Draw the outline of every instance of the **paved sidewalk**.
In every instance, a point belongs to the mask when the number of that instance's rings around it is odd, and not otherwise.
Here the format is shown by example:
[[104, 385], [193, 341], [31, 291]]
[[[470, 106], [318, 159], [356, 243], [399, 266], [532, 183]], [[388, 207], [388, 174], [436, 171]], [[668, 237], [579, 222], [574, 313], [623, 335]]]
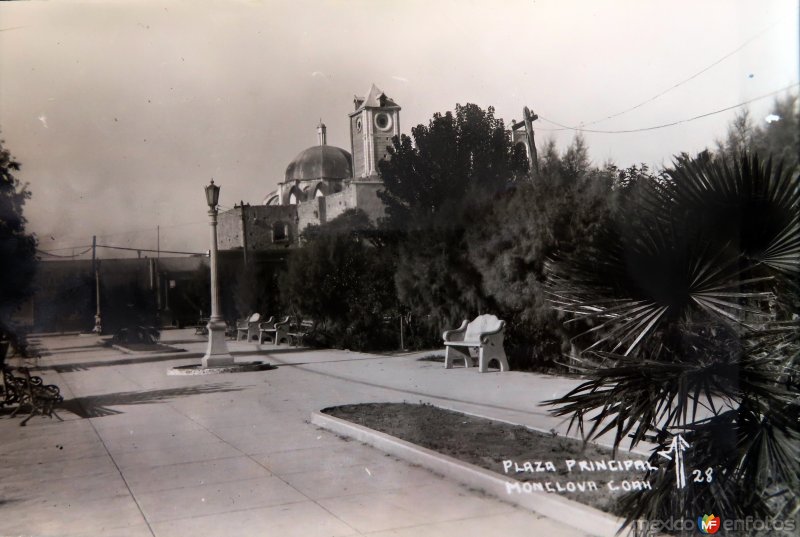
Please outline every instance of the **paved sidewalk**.
[[189, 330], [164, 331], [163, 342], [187, 350], [180, 354], [128, 354], [98, 346], [98, 338], [77, 335], [40, 337], [34, 341], [46, 351], [36, 374], [61, 387], [67, 410], [59, 410], [64, 422], [34, 416], [25, 428], [0, 410], [0, 535], [74, 536], [348, 536], [443, 536], [536, 535], [564, 537], [583, 535], [576, 530], [468, 489], [361, 444], [340, 438], [308, 423], [311, 412], [332, 405], [365, 402], [424, 402], [542, 428], [563, 430], [564, 423], [547, 415], [537, 402], [566, 392], [576, 381], [521, 373], [480, 374], [474, 369], [444, 370], [441, 363], [417, 361], [421, 354], [382, 356], [331, 350], [316, 351], [232, 341], [228, 344], [239, 361], [263, 359], [279, 367], [270, 371], [208, 376], [166, 376], [172, 366], [198, 363], [206, 343]]

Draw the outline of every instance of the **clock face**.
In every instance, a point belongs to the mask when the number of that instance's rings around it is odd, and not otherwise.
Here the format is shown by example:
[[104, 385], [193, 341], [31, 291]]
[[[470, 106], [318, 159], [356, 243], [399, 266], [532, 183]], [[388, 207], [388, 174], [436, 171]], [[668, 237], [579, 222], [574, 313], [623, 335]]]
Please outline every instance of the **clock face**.
[[356, 119], [356, 128], [357, 132], [361, 133], [363, 128], [362, 121], [362, 120], [360, 117]]
[[382, 131], [387, 131], [391, 128], [392, 124], [391, 118], [386, 112], [381, 112], [375, 115], [374, 121], [376, 128]]

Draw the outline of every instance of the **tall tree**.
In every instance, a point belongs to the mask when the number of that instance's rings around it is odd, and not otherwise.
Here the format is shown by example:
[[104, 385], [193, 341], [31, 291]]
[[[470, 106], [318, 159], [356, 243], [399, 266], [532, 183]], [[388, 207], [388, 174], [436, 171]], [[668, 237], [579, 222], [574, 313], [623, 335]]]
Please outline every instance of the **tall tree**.
[[487, 213], [468, 228], [466, 243], [470, 260], [481, 276], [482, 289], [492, 305], [507, 323], [507, 349], [515, 368], [552, 368], [563, 352], [569, 351], [569, 337], [546, 299], [544, 261], [560, 252], [580, 251], [597, 239], [598, 231], [609, 219], [613, 206], [613, 188], [617, 171], [611, 168], [601, 170], [591, 167], [585, 141], [578, 135], [561, 156], [552, 141], [545, 142], [540, 163], [540, 172], [535, 181], [521, 183], [495, 200]]
[[742, 151], [754, 151], [765, 157], [770, 156], [777, 161], [782, 161], [787, 167], [796, 167], [800, 161], [800, 109], [796, 93], [775, 99], [771, 113], [757, 123], [748, 109], [744, 109], [737, 114], [728, 127], [726, 138], [716, 142], [716, 153], [718, 157], [724, 157], [731, 161], [737, 159]]
[[751, 148], [763, 155], [771, 155], [774, 159], [781, 160], [788, 166], [797, 166], [800, 161], [800, 108], [797, 95], [789, 95], [783, 98], [775, 100], [771, 114], [765, 118], [765, 123], [756, 127], [752, 135]]
[[394, 139], [389, 151], [391, 158], [380, 163], [378, 167], [386, 189], [380, 195], [387, 207], [387, 218], [382, 221], [382, 229], [399, 231], [396, 280], [400, 301], [408, 308], [410, 317], [428, 326], [411, 326], [420, 333], [434, 334], [442, 327], [475, 314], [487, 305], [480, 284], [480, 274], [471, 266], [464, 241], [465, 230], [476, 217], [487, 210], [495, 195], [526, 176], [528, 166], [524, 149], [513, 144], [502, 120], [494, 117], [494, 108], [482, 109], [474, 104], [456, 105], [455, 112], [436, 113], [427, 125], [419, 125], [412, 129], [412, 137], [404, 136]]
[[396, 313], [396, 296], [393, 280], [394, 264], [390, 249], [367, 244], [361, 235], [369, 232], [369, 221], [363, 211], [350, 210], [325, 225], [309, 229], [304, 233], [305, 247], [292, 252], [288, 260], [286, 273], [282, 275], [280, 287], [287, 301], [286, 308], [295, 315], [312, 317], [318, 323], [317, 332], [324, 340], [319, 342], [329, 345], [356, 350], [371, 350], [397, 346], [397, 338], [394, 325], [388, 326], [384, 323], [384, 317]]
[[473, 104], [457, 105], [455, 112], [436, 113], [427, 125], [418, 125], [412, 129], [412, 138], [405, 135], [394, 139], [389, 151], [390, 159], [379, 162], [379, 170], [385, 187], [380, 196], [386, 206], [387, 218], [383, 225], [394, 229], [413, 230], [458, 226], [470, 199], [479, 199], [503, 188], [527, 172], [527, 161], [523, 150], [513, 145], [502, 119], [495, 118], [493, 106], [484, 110]]
[[33, 295], [32, 283], [37, 263], [35, 248], [37, 244], [35, 236], [25, 232], [26, 220], [23, 215], [24, 204], [31, 196], [30, 191], [14, 177], [14, 173], [20, 169], [20, 165], [3, 146], [0, 140], [0, 338], [5, 337], [20, 346], [24, 343], [24, 337], [13, 321], [13, 317], [22, 303]]

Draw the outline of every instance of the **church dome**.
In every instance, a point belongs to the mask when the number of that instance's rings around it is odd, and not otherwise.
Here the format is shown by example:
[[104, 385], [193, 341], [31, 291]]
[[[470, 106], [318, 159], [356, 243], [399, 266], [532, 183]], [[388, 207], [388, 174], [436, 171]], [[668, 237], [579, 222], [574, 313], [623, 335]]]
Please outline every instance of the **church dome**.
[[328, 179], [348, 179], [352, 177], [352, 157], [348, 151], [334, 146], [318, 145], [309, 148], [303, 151], [286, 167], [285, 181]]

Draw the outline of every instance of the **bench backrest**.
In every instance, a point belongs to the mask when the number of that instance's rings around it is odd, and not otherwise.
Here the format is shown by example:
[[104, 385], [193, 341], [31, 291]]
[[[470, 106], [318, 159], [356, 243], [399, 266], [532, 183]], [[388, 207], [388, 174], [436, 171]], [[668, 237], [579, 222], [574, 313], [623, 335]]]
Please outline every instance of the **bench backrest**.
[[464, 340], [469, 341], [478, 340], [482, 333], [495, 331], [499, 329], [503, 322], [494, 315], [489, 314], [485, 314], [477, 317], [471, 322], [468, 325], [465, 333]]

